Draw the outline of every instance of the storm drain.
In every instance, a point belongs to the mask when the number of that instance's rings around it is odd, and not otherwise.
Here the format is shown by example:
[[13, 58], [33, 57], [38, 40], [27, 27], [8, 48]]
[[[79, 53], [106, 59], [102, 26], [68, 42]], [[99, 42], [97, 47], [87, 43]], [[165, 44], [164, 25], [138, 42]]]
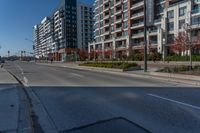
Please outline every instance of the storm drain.
[[151, 133], [142, 127], [124, 118], [118, 117], [120, 118], [113, 118], [108, 120], [100, 121], [99, 121], [95, 123], [80, 127], [68, 130], [66, 130], [60, 133]]

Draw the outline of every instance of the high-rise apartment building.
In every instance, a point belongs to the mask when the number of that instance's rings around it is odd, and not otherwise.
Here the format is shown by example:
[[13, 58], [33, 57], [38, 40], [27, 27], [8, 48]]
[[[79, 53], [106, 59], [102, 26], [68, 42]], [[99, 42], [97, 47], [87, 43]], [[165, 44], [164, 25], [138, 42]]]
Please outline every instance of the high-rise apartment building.
[[[95, 0], [95, 4], [94, 2], [95, 8], [94, 10], [95, 14], [95, 26], [94, 24], [95, 30], [95, 42], [90, 44], [89, 47], [89, 53], [91, 53], [94, 51], [98, 54], [98, 58], [105, 58], [107, 55], [109, 59], [111, 56], [116, 57], [126, 53], [128, 48], [129, 48], [131, 43], [130, 35], [130, 15], [129, 17], [130, 11], [129, 7], [130, 1], [124, 0], [126, 1], [118, 0]], [[113, 51], [112, 55], [110, 54], [105, 54], [110, 52], [107, 51]]]
[[88, 50], [88, 42], [92, 42], [94, 39], [94, 32], [93, 34], [94, 28], [94, 19], [93, 21], [94, 15], [93, 10], [93, 6], [92, 4], [88, 4], [80, 2], [78, 2], [77, 5], [77, 36], [78, 48], [86, 50]]
[[41, 48], [40, 50], [40, 46], [39, 33], [39, 29], [38, 25], [35, 25], [33, 29], [33, 35], [34, 49], [34, 53], [36, 58], [39, 58], [40, 52]]
[[[129, 55], [130, 50], [140, 51], [144, 51], [144, 0], [95, 0], [94, 7], [95, 5], [95, 41], [89, 44], [89, 52], [92, 57], [99, 58], [120, 58], [124, 55]], [[156, 51], [163, 54], [170, 53], [169, 47], [168, 46], [173, 43], [174, 39], [178, 34], [179, 32], [183, 31], [186, 23], [191, 24], [192, 36], [199, 33], [200, 26], [198, 25], [200, 22], [200, 14], [199, 10], [200, 6], [200, 0], [153, 0], [153, 10], [154, 24], [148, 28], [147, 37], [147, 44], [148, 52], [152, 52]]]
[[93, 14], [92, 5], [82, 3], [78, 2], [75, 0], [61, 0], [61, 2], [58, 9], [54, 12], [52, 16], [48, 17], [45, 18], [41, 23], [41, 24], [34, 26], [34, 30], [35, 53], [37, 58], [45, 57], [49, 57], [55, 59], [53, 60], [65, 61], [70, 60], [72, 57], [71, 53], [72, 54], [76, 54], [76, 57], [78, 57], [77, 53], [79, 49], [89, 50], [88, 49], [88, 44], [91, 40], [92, 42], [93, 34]]
[[47, 57], [48, 54], [53, 52], [53, 23], [51, 18], [47, 17], [45, 17], [41, 22], [39, 25], [35, 25], [34, 28], [34, 34], [35, 50], [35, 54], [36, 58], [45, 57]]
[[63, 28], [65, 33], [64, 38], [65, 36], [65, 43], [60, 45], [60, 48], [77, 48], [77, 4], [76, 0], [62, 0], [60, 9], [63, 11], [64, 22], [64, 26]]
[[[171, 51], [169, 45], [173, 44], [174, 40], [178, 35], [181, 32], [186, 32], [186, 30], [188, 34], [191, 34], [190, 39], [191, 41], [195, 41], [197, 40], [200, 33], [200, 7], [200, 1], [198, 0], [167, 0], [162, 2], [165, 4], [162, 15], [163, 14], [162, 18], [160, 18], [160, 23], [158, 27], [157, 40], [157, 51], [163, 54], [164, 55], [169, 54]], [[192, 52], [197, 54], [200, 53], [199, 48], [197, 48]], [[182, 55], [187, 54], [189, 54], [189, 51], [182, 51]]]

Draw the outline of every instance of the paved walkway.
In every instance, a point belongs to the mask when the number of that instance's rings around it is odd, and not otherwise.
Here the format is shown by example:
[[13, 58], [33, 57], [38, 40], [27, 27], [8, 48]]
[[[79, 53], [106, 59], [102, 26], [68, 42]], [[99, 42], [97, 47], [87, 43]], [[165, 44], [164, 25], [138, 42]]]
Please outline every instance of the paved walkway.
[[3, 68], [0, 68], [0, 133], [31, 133], [32, 131], [32, 129], [30, 117], [29, 107], [26, 95], [18, 81], [8, 72]]
[[18, 125], [19, 107], [19, 96], [17, 86], [18, 82], [5, 70], [6, 69], [0, 68], [0, 132], [7, 133], [13, 133], [17, 132]]

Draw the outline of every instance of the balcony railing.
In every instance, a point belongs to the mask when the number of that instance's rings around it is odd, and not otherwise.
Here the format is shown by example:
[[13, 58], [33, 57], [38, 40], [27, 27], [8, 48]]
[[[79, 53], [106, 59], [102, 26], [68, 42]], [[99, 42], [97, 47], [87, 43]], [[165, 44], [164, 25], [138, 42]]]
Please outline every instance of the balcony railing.
[[123, 39], [127, 36], [121, 35], [123, 36], [117, 36], [116, 39]]
[[132, 4], [134, 5], [130, 8], [133, 9], [137, 7], [142, 6], [144, 5], [144, 1], [143, 0], [135, 4]]
[[118, 29], [117, 27], [115, 31], [121, 31], [122, 29], [122, 27], [119, 27]]
[[140, 12], [140, 13], [133, 14], [132, 17], [133, 18], [141, 16], [145, 15], [144, 14], [144, 12]]
[[144, 25], [144, 22], [138, 22], [140, 23], [136, 23], [132, 24], [132, 27], [140, 26]]
[[118, 19], [117, 19], [115, 23], [118, 23], [122, 21], [122, 19], [120, 18]]
[[119, 1], [116, 1], [116, 5], [121, 4], [121, 0], [117, 0]]
[[154, 23], [158, 23], [161, 22], [161, 17], [160, 19], [156, 19], [155, 18]]
[[200, 8], [192, 10], [192, 14], [200, 13]]
[[134, 46], [144, 45], [144, 42], [136, 42], [138, 43], [133, 43], [133, 47]]
[[137, 36], [144, 35], [144, 32], [140, 32], [138, 33], [134, 33], [133, 32], [132, 37]]

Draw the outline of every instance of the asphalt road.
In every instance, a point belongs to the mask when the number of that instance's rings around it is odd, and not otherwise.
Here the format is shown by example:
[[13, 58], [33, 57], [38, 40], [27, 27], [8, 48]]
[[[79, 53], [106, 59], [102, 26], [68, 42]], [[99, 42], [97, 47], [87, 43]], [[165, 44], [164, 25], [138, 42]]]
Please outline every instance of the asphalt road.
[[187, 85], [159, 80], [133, 77], [97, 72], [76, 70], [72, 69], [56, 67], [51, 67], [39, 65], [32, 63], [11, 62], [5, 65], [6, 69], [11, 72], [23, 82], [30, 96], [33, 105], [35, 129], [38, 133], [42, 132], [53, 133], [61, 132], [65, 133], [109, 133], [113, 132], [118, 133], [141, 133], [145, 132], [162, 133], [195, 133], [200, 132], [200, 89]]

